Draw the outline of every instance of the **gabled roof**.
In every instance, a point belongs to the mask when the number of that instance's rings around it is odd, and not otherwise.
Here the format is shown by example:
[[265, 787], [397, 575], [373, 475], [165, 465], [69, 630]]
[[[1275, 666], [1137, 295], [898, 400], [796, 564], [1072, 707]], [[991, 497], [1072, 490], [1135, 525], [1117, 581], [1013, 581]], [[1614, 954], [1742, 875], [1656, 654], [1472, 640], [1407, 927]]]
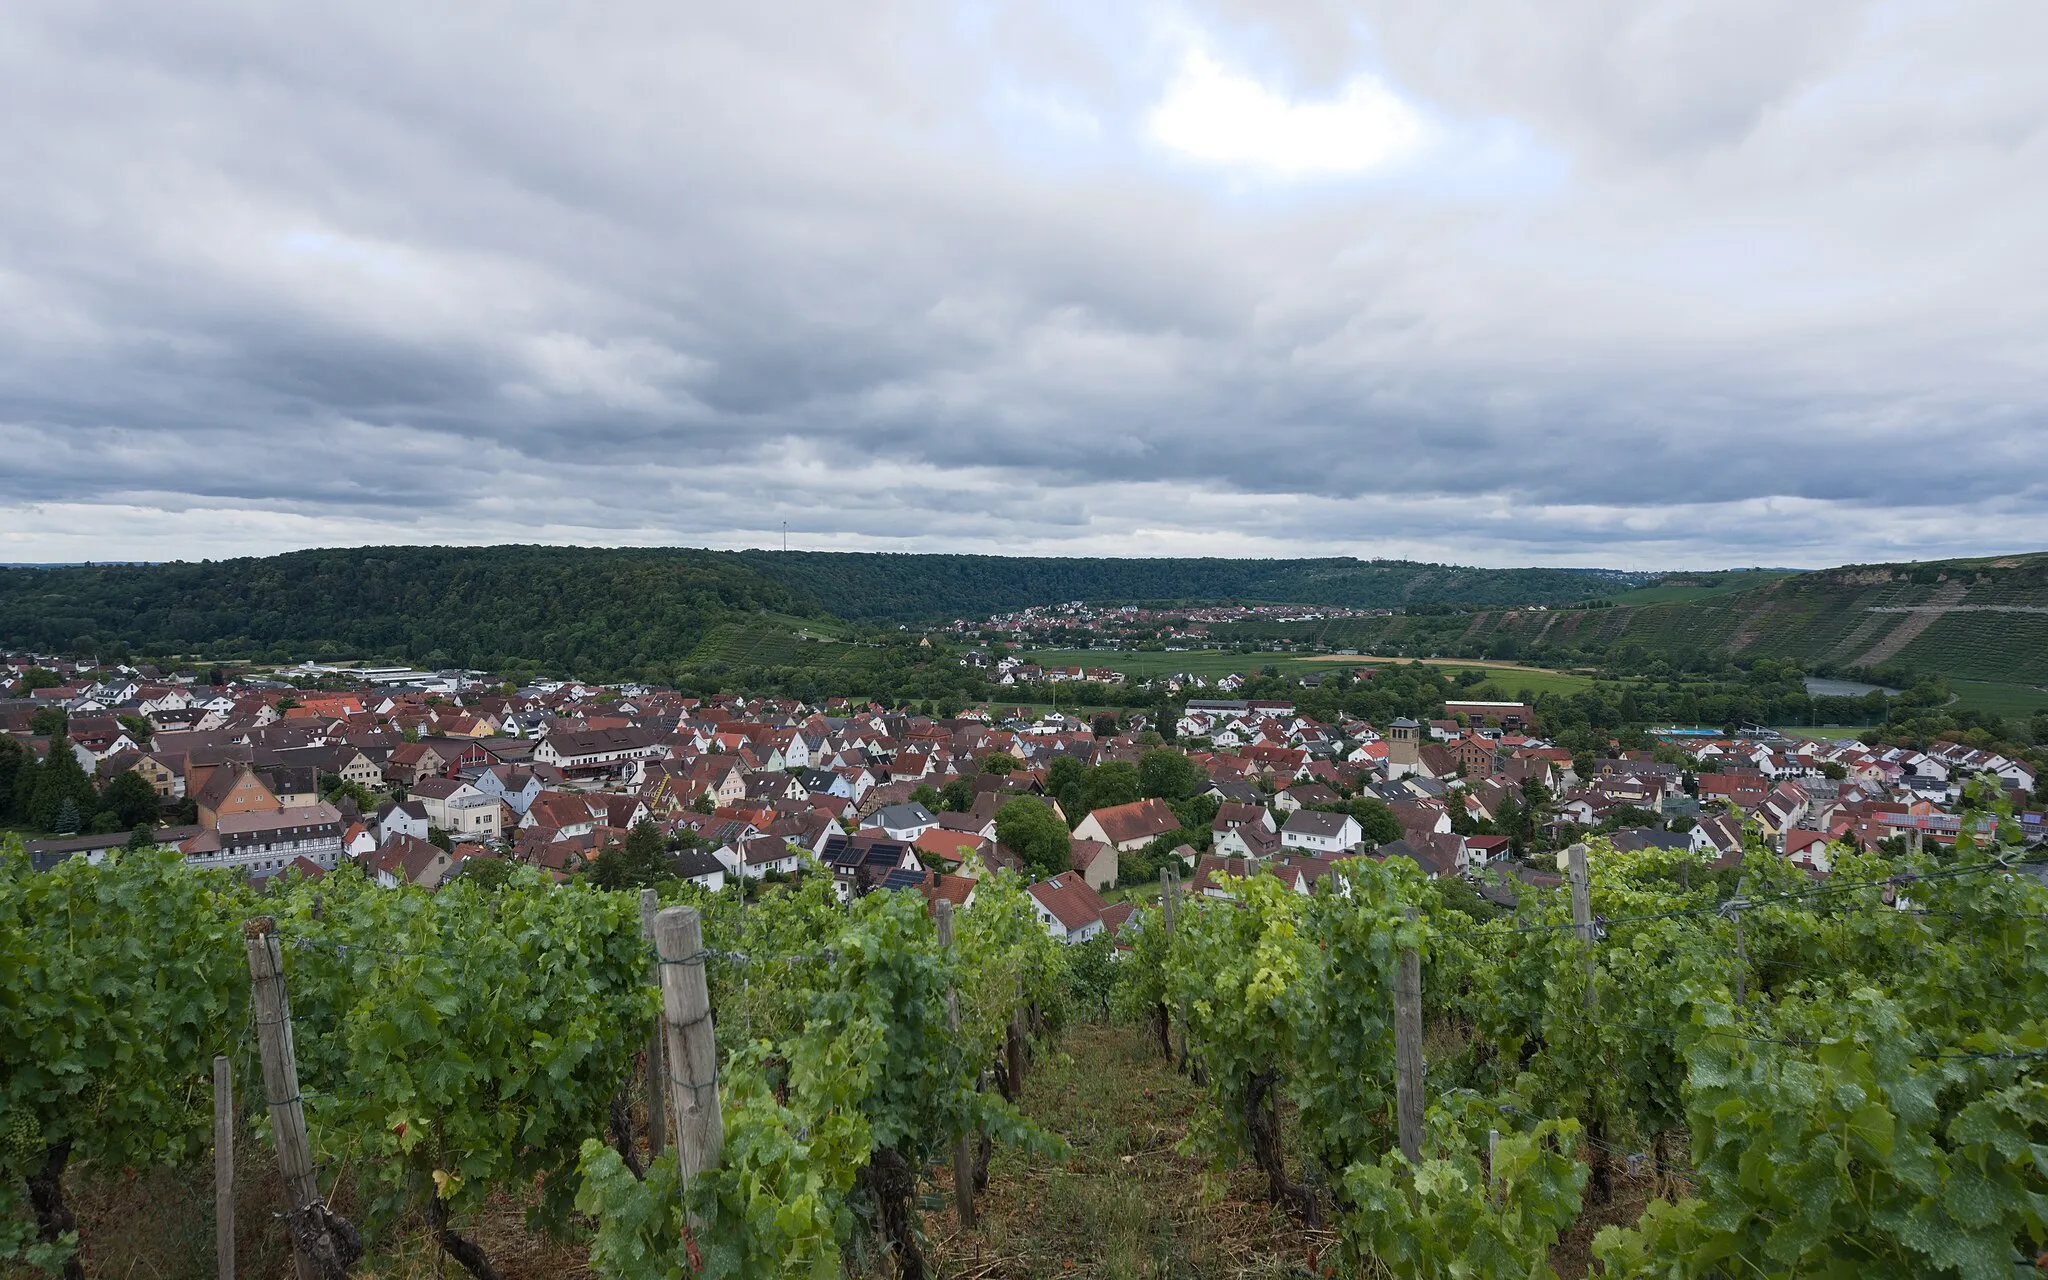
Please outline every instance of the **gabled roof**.
[[1305, 809], [1299, 809], [1289, 815], [1283, 830], [1289, 834], [1313, 836], [1328, 839], [1339, 838], [1344, 832], [1347, 823], [1355, 821], [1347, 814]]
[[1065, 873], [1030, 885], [1026, 891], [1069, 932], [1076, 931], [1099, 919], [1106, 904], [1078, 873]]
[[1092, 811], [1090, 816], [1094, 818], [1110, 841], [1119, 845], [1135, 840], [1148, 840], [1178, 828], [1180, 823], [1170, 806], [1162, 799], [1153, 798]]

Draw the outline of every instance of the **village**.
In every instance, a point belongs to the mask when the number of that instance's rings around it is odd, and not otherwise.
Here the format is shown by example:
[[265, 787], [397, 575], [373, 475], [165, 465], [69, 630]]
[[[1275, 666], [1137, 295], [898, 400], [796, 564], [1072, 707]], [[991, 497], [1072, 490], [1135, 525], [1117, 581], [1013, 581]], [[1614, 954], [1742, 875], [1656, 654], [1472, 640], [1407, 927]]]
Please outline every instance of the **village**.
[[[1953, 842], [1964, 782], [1987, 776], [2008, 794], [2027, 842], [2039, 842], [2041, 817], [2026, 804], [2038, 780], [2027, 763], [1955, 743], [1920, 751], [1839, 740], [1673, 729], [1655, 734], [1656, 750], [1615, 751], [1591, 764], [1545, 739], [1533, 706], [1499, 701], [1445, 701], [1440, 718], [1319, 723], [1282, 699], [1189, 698], [1164, 725], [1145, 712], [1082, 716], [993, 705], [942, 717], [868, 702], [683, 695], [649, 686], [545, 681], [514, 690], [481, 673], [309, 668], [223, 683], [23, 654], [8, 656], [0, 725], [18, 759], [17, 798], [60, 743], [108, 808], [70, 802], [27, 849], [39, 868], [140, 840], [176, 846], [192, 863], [252, 877], [323, 876], [350, 862], [381, 885], [435, 887], [497, 864], [536, 867], [563, 881], [597, 875], [639, 835], [668, 873], [715, 892], [803, 875], [831, 875], [841, 896], [909, 890], [971, 910], [978, 881], [1003, 870], [1024, 877], [1047, 931], [1068, 943], [1118, 931], [1168, 868], [1195, 894], [1227, 895], [1226, 876], [1271, 873], [1306, 895], [1344, 858], [1406, 858], [1505, 907], [1524, 885], [1556, 885], [1559, 848], [1596, 833], [1617, 849], [1683, 849], [1707, 865], [1736, 865], [1748, 838], [1822, 879], [1839, 850]], [[1089, 808], [1067, 779], [1108, 765], [1170, 778]], [[140, 822], [116, 811], [114, 795], [141, 796], [143, 783], [156, 811]], [[1052, 850], [1012, 848], [1005, 831], [1049, 831]]]

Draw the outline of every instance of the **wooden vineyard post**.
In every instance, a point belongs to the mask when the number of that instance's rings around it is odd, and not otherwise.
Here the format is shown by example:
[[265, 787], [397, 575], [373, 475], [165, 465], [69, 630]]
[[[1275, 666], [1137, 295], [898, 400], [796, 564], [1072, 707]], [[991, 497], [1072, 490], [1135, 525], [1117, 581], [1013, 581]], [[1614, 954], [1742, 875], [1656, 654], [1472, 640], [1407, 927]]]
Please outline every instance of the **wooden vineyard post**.
[[214, 1174], [215, 1188], [217, 1273], [220, 1280], [235, 1280], [234, 1114], [231, 1064], [227, 1056], [215, 1056], [213, 1063], [214, 1122]]
[[[645, 1086], [650, 1161], [661, 1155], [665, 1147], [667, 1128], [664, 1103], [663, 1066], [663, 1020], [658, 1016], [651, 1031], [646, 1053]], [[651, 946], [655, 940], [655, 919], [659, 909], [659, 893], [649, 886], [641, 890], [640, 905], [642, 936]], [[658, 988], [661, 984], [661, 965], [657, 962], [650, 962], [650, 981]]]
[[1006, 1058], [1013, 1102], [1022, 1102], [1025, 1073], [1025, 1032], [1023, 1022], [1023, 985], [1021, 977], [1017, 983], [1016, 1004], [1006, 1026]]
[[1596, 1008], [1594, 935], [1590, 903], [1590, 889], [1587, 862], [1588, 847], [1583, 843], [1574, 843], [1567, 851], [1572, 913], [1575, 933], [1581, 944], [1586, 974], [1585, 1008], [1589, 1014]]
[[[974, 1161], [972, 1136], [963, 1128], [954, 1145], [953, 1161], [956, 1213], [962, 1228], [972, 1227], [974, 1223]], [[934, 905], [937, 939], [941, 949], [951, 952], [954, 945], [953, 915], [952, 902], [941, 897]], [[960, 1028], [959, 998], [955, 989], [949, 984], [946, 997], [948, 1029], [957, 1036]]]
[[257, 1029], [264, 1089], [289, 1206], [286, 1216], [292, 1239], [296, 1272], [300, 1280], [339, 1280], [360, 1250], [360, 1241], [350, 1225], [330, 1213], [321, 1199], [311, 1153], [297, 1074], [288, 995], [282, 969], [282, 948], [272, 917], [257, 917], [245, 925], [245, 944], [252, 977], [253, 1019]]
[[[1394, 1004], [1396, 1043], [1396, 1103], [1398, 1139], [1402, 1152], [1412, 1166], [1419, 1166], [1423, 1139], [1424, 1109], [1424, 1066], [1422, 1048], [1422, 1010], [1419, 953], [1414, 947], [1404, 947], [1399, 953], [1394, 980]], [[1415, 908], [1406, 910], [1410, 920], [1416, 916]]]
[[1740, 1008], [1746, 1001], [1746, 975], [1747, 965], [1742, 913], [1749, 905], [1743, 895], [1742, 887], [1738, 887], [1737, 894], [1722, 909], [1732, 918], [1736, 953], [1732, 985], [1735, 1005]]
[[664, 1057], [669, 1109], [673, 1114], [679, 1152], [679, 1184], [686, 1202], [694, 1175], [718, 1167], [722, 1158], [724, 1135], [718, 1084], [718, 1059], [705, 973], [700, 914], [694, 907], [681, 906], [660, 910], [655, 919], [655, 935], [664, 1011]]
[[[1173, 936], [1178, 895], [1173, 870], [1162, 866], [1159, 873], [1161, 896], [1162, 927], [1169, 954]], [[1172, 1039], [1170, 1012], [1166, 1000], [1162, 997], [1157, 1012], [1159, 1023], [1159, 1035], [1162, 1053], [1170, 1064], [1175, 1061]]]
[[[1590, 886], [1587, 862], [1588, 847], [1583, 843], [1575, 843], [1567, 849], [1568, 868], [1574, 931], [1582, 949], [1585, 972], [1584, 1008], [1589, 1018], [1597, 1009], [1596, 963], [1594, 927], [1590, 904]], [[1597, 1110], [1588, 1118], [1587, 1137], [1593, 1148], [1591, 1164], [1591, 1190], [1595, 1203], [1610, 1204], [1612, 1197], [1610, 1161], [1605, 1144], [1606, 1132], [1604, 1115]]]

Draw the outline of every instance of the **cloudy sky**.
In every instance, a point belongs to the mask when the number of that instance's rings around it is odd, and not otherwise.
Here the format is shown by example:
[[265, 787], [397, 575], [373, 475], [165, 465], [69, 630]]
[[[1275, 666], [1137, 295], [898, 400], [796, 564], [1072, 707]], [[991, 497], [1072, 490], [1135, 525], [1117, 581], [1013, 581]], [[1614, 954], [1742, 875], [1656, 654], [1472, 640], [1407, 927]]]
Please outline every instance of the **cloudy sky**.
[[193, 558], [358, 543], [530, 541], [745, 546], [828, 548], [1132, 554], [1385, 554], [1491, 564], [1806, 565], [2048, 547], [2048, 11], [2038, 0], [1702, 0], [1169, 3], [882, 3], [104, 4], [0, 5], [0, 561]]

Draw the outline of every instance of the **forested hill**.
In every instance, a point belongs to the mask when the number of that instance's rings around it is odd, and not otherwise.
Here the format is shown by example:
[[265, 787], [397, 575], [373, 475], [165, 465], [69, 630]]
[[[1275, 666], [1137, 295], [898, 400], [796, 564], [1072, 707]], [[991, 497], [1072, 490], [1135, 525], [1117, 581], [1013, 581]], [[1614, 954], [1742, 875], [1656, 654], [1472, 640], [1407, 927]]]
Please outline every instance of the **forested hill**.
[[514, 545], [484, 548], [392, 547], [322, 550], [222, 561], [0, 569], [0, 645], [87, 653], [118, 643], [137, 653], [208, 652], [255, 656], [388, 656], [428, 665], [503, 666], [514, 662], [592, 674], [640, 669], [686, 658], [720, 625], [759, 613], [896, 622], [971, 616], [1054, 601], [1221, 600], [1395, 606], [1410, 602], [1531, 603], [1583, 599], [1629, 586], [1627, 576], [1587, 570], [1500, 570], [1353, 560], [1102, 559], [583, 548]]
[[204, 653], [285, 659], [384, 656], [432, 666], [538, 666], [589, 675], [639, 670], [686, 656], [722, 621], [765, 610], [809, 616], [817, 607], [728, 554], [689, 550], [591, 549], [517, 545], [484, 548], [392, 547], [304, 551], [269, 557], [206, 562], [0, 570], [0, 645], [88, 653], [119, 644], [139, 654]]
[[1140, 559], [751, 551], [738, 553], [739, 560], [846, 618], [899, 621], [981, 616], [1035, 604], [1069, 601], [1101, 603], [1235, 601], [1320, 604], [1368, 608], [1397, 608], [1410, 603], [1506, 604], [1559, 604], [1612, 594], [1639, 583], [1644, 576], [1599, 569], [1488, 569], [1389, 560], [1170, 558]]
[[[1790, 657], [1808, 670], [1893, 668], [1977, 679], [2048, 683], [2048, 554], [1907, 565], [1861, 565], [1803, 574], [1626, 591], [1639, 576], [1594, 570], [1465, 568], [1398, 561], [1054, 558], [504, 546], [484, 548], [390, 547], [311, 551], [213, 562], [0, 569], [0, 646], [93, 654], [121, 647], [137, 655], [199, 654], [283, 661], [326, 656], [608, 677], [671, 674], [682, 668], [811, 667], [881, 661], [871, 646], [850, 645], [831, 615], [874, 624], [949, 619], [1060, 601], [1256, 601], [1377, 607], [1429, 604], [1470, 605], [1461, 613], [1239, 627], [1246, 639], [1298, 639], [1373, 652], [1508, 657], [1577, 663], [1622, 658], [1627, 648], [1656, 659]], [[1592, 597], [1614, 598], [1614, 608], [1529, 610], [1496, 606], [1567, 603]]]

